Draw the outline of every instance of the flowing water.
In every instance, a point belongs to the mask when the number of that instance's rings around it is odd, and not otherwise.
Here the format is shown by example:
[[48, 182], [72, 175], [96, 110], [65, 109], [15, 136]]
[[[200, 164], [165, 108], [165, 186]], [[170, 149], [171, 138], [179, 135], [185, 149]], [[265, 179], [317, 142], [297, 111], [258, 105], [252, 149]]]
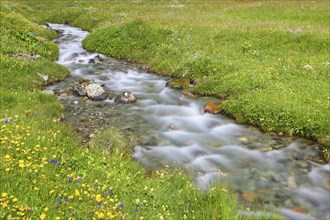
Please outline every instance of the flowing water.
[[[61, 37], [56, 40], [60, 49], [59, 63], [71, 69], [73, 73], [66, 80], [48, 87], [56, 93], [65, 109], [65, 121], [77, 129], [83, 136], [91, 137], [103, 128], [114, 126], [126, 134], [134, 150], [134, 158], [150, 169], [160, 168], [167, 164], [184, 169], [192, 175], [200, 188], [204, 190], [217, 181], [229, 184], [237, 193], [242, 202], [248, 205], [258, 204], [264, 207], [275, 207], [289, 219], [330, 219], [330, 166], [316, 163], [319, 157], [319, 144], [300, 138], [279, 137], [274, 134], [265, 134], [252, 127], [237, 124], [232, 120], [222, 115], [203, 114], [201, 110], [206, 101], [216, 100], [212, 97], [184, 98], [179, 91], [166, 87], [167, 78], [150, 73], [141, 65], [116, 60], [97, 53], [90, 53], [82, 48], [81, 41], [88, 33], [76, 28], [64, 25], [50, 24], [51, 28], [62, 31]], [[103, 85], [115, 95], [124, 90], [132, 92], [139, 100], [133, 104], [115, 104], [111, 98], [97, 102], [72, 95], [72, 84], [78, 81], [82, 78], [90, 78]], [[96, 65], [88, 62], [97, 55], [101, 56], [104, 60]]]

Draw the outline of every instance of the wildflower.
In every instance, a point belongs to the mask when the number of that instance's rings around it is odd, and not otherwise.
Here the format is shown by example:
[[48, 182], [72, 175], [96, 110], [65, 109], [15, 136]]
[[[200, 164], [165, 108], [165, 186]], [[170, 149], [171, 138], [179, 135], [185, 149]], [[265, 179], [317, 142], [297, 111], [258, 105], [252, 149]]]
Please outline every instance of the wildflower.
[[48, 206], [47, 208], [46, 206], [44, 209], [45, 212], [49, 210]]
[[19, 200], [17, 198], [13, 198], [12, 200], [13, 202], [17, 202]]
[[136, 213], [139, 211], [135, 209], [133, 212]]
[[2, 192], [2, 197], [4, 197], [4, 198], [8, 196], [8, 194], [4, 192], [3, 194]]
[[2, 121], [5, 123], [9, 123], [11, 121], [7, 118], [3, 118]]
[[100, 207], [101, 205], [101, 203], [97, 203], [97, 206]]
[[112, 190], [108, 190], [107, 192], [109, 193], [107, 194], [111, 194], [109, 195], [113, 194]]
[[120, 209], [124, 208], [124, 206], [125, 205], [121, 204], [119, 206]]
[[99, 213], [98, 214], [98, 218], [104, 218], [105, 215], [101, 212]]
[[59, 197], [57, 200], [58, 203], [61, 203], [62, 201], [61, 197], [60, 199]]
[[79, 190], [75, 190], [75, 196], [80, 196], [80, 194]]
[[138, 203], [137, 206], [140, 207], [142, 206], [142, 203]]
[[80, 177], [76, 180], [80, 183], [82, 180], [82, 178]]
[[46, 214], [42, 213], [40, 216], [40, 219], [43, 220], [46, 218]]
[[57, 160], [53, 159], [51, 159], [50, 162], [54, 164], [58, 163], [57, 162]]
[[67, 203], [69, 200], [69, 198], [67, 197], [64, 199]]
[[6, 159], [10, 159], [10, 155], [5, 155], [4, 159], [5, 158]]
[[54, 192], [54, 190], [50, 190], [49, 193], [49, 194], [53, 194]]
[[96, 200], [97, 202], [101, 202], [102, 201], [102, 197], [101, 194], [97, 194], [96, 196]]

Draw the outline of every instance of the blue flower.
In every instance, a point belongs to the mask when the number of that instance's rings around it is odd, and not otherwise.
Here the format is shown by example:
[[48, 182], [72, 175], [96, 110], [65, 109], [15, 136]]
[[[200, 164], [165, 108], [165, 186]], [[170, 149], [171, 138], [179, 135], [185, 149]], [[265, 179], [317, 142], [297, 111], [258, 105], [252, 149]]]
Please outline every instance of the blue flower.
[[133, 212], [136, 213], [139, 211], [135, 209]]
[[61, 203], [62, 201], [61, 197], [60, 199], [59, 197], [57, 200], [58, 203]]
[[137, 206], [140, 207], [142, 206], [142, 203], [138, 203]]
[[82, 178], [79, 177], [77, 180], [79, 183], [82, 181]]
[[64, 199], [67, 203], [69, 200], [69, 198], [67, 197]]
[[57, 162], [57, 160], [53, 159], [51, 159], [50, 162], [54, 164], [58, 163]]
[[108, 192], [107, 190], [108, 194], [112, 195], [111, 194], [113, 193], [112, 190], [108, 190]]
[[120, 209], [124, 208], [124, 206], [125, 205], [121, 204], [119, 206]]

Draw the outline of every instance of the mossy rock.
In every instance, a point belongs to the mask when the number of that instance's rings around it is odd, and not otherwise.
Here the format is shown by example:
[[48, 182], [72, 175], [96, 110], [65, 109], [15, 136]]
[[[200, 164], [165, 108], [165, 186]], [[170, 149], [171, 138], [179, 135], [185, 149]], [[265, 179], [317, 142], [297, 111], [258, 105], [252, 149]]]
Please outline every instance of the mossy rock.
[[188, 79], [173, 79], [169, 81], [168, 81], [166, 85], [172, 88], [176, 89], [180, 89], [180, 90], [189, 88], [190, 84], [190, 80]]

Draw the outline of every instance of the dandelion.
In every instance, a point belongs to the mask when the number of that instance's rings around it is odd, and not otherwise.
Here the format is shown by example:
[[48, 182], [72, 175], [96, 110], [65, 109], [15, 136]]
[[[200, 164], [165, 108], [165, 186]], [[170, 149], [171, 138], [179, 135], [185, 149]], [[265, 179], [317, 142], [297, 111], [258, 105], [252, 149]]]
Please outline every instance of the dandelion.
[[50, 190], [49, 193], [49, 194], [53, 194], [54, 192], [54, 190]]
[[40, 219], [43, 220], [46, 218], [46, 214], [42, 213], [40, 216]]
[[101, 194], [97, 194], [96, 197], [95, 197], [97, 202], [101, 202], [102, 201], [102, 197]]
[[101, 212], [99, 213], [98, 214], [98, 218], [104, 218], [105, 215]]
[[1, 194], [3, 198], [5, 198], [9, 195], [8, 194], [4, 192], [4, 193]]

